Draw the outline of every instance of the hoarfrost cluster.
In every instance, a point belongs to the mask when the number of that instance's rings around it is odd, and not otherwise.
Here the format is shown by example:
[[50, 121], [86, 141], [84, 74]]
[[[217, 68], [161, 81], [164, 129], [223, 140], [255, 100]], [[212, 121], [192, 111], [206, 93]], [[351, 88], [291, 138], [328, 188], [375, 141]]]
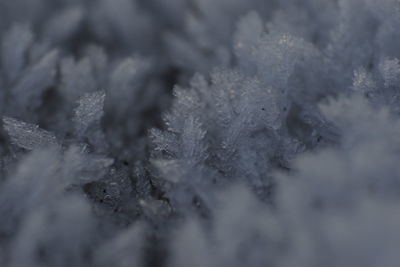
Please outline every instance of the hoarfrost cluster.
[[18, 0], [0, 0], [0, 266], [9, 267], [41, 266], [62, 267], [156, 266], [175, 267], [275, 266], [280, 267], [399, 266], [400, 230], [400, 4], [397, 0]]

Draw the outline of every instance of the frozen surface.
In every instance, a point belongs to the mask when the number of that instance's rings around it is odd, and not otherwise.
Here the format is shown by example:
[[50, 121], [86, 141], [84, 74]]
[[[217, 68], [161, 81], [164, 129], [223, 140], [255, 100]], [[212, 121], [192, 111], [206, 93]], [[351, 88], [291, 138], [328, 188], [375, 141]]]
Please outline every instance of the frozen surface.
[[140, 266], [147, 267], [265, 267], [398, 267], [400, 240], [400, 164], [400, 6], [397, 0], [54, 0], [0, 0], [0, 266], [9, 267], [110, 267]]

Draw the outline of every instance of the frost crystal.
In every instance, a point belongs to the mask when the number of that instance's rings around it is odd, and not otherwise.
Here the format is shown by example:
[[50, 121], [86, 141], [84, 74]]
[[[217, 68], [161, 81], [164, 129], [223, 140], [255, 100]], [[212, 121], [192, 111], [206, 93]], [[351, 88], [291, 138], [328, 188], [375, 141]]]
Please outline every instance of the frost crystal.
[[35, 149], [48, 147], [57, 145], [57, 140], [55, 136], [51, 133], [42, 129], [37, 125], [27, 123], [8, 117], [3, 117], [4, 128], [10, 137], [12, 143], [17, 146], [29, 150], [33, 150]]
[[78, 106], [75, 110], [75, 120], [77, 132], [84, 132], [90, 125], [99, 121], [103, 116], [103, 111], [105, 96], [105, 91], [97, 91], [95, 92], [86, 94], [79, 99]]
[[280, 267], [398, 267], [400, 262], [399, 207], [400, 201], [400, 7], [399, 0], [57, 0], [0, 0], [0, 191], [0, 266], [97, 267], [153, 266], [172, 267], [243, 267], [273, 266]]

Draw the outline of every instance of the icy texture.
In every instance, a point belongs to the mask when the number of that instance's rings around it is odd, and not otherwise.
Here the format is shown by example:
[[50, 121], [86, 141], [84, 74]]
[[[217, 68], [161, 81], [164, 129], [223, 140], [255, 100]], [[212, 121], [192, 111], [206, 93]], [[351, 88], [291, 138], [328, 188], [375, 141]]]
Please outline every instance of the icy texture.
[[79, 101], [79, 105], [75, 110], [75, 117], [76, 131], [79, 133], [85, 132], [90, 125], [99, 121], [103, 116], [104, 111], [103, 106], [104, 108], [105, 93], [101, 91], [97, 91], [97, 92], [85, 94]]
[[400, 182], [399, 155], [400, 109], [400, 6], [397, 0], [15, 0], [0, 0], [0, 266], [9, 267], [42, 266], [123, 267], [127, 266], [214, 267], [236, 266], [317, 267], [398, 267], [400, 260], [399, 210]]
[[28, 150], [32, 150], [52, 146], [56, 146], [57, 142], [56, 137], [51, 133], [40, 128], [36, 125], [28, 124], [9, 117], [4, 117], [3, 120], [4, 129], [10, 137], [10, 141], [17, 146]]

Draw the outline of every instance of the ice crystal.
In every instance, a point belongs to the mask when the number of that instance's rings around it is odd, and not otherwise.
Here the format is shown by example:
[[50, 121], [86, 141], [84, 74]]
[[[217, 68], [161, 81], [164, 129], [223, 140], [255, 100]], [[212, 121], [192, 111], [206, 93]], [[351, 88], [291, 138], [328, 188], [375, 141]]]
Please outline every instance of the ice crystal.
[[41, 266], [116, 266], [194, 266], [203, 267], [246, 266], [309, 267], [368, 266], [399, 266], [398, 208], [400, 189], [399, 151], [400, 113], [400, 6], [398, 0], [25, 0], [1, 0], [0, 8], [0, 267]]
[[55, 136], [51, 133], [47, 131], [42, 129], [37, 125], [22, 122], [12, 118], [8, 117], [4, 117], [3, 122], [4, 128], [10, 137], [12, 143], [19, 147], [29, 150], [32, 150], [57, 145], [57, 141]]

